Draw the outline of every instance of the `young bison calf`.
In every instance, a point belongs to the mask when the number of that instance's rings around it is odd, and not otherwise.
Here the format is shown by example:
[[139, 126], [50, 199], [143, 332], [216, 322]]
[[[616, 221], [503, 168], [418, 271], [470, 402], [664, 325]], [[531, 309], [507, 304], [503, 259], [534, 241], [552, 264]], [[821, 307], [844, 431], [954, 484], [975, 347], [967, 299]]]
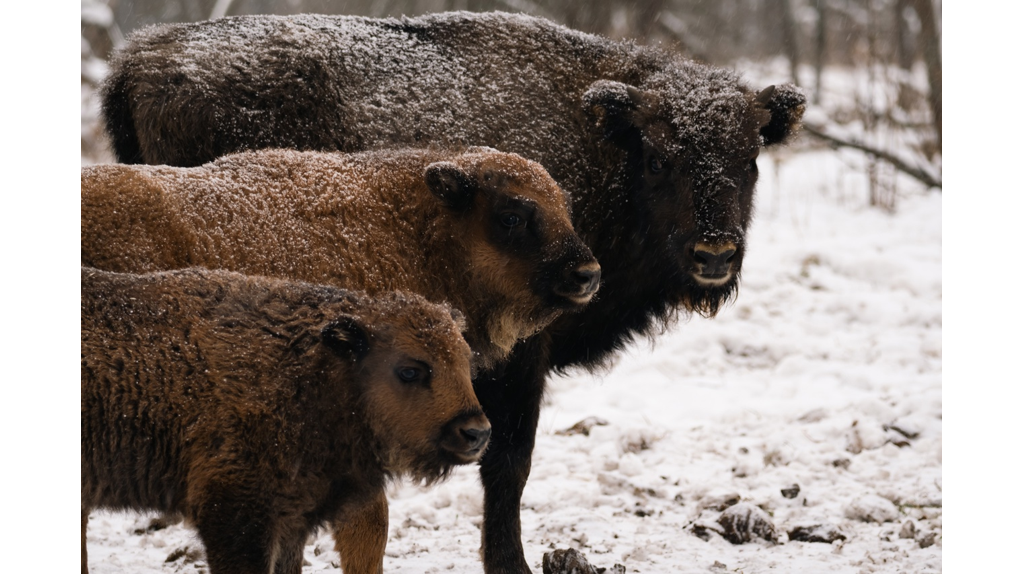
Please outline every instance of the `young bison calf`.
[[81, 170], [81, 264], [112, 271], [141, 272], [199, 266], [322, 283], [374, 293], [404, 290], [449, 303], [468, 317], [467, 340], [485, 368], [507, 355], [516, 342], [548, 325], [561, 311], [583, 307], [598, 289], [601, 268], [572, 228], [565, 195], [540, 165], [517, 156], [484, 148], [471, 148], [461, 153], [432, 150], [385, 151], [351, 154], [273, 150], [235, 154], [197, 168], [104, 165]]
[[[85, 538], [88, 515], [93, 508], [179, 512], [198, 529], [212, 574], [231, 572], [293, 574], [301, 572], [303, 546], [311, 531], [329, 520], [343, 520], [380, 496], [388, 479], [405, 473], [430, 482], [444, 477], [454, 465], [477, 461], [486, 446], [491, 429], [475, 398], [470, 379], [470, 352], [451, 310], [414, 295], [393, 293], [376, 299], [333, 288], [218, 271], [190, 270], [142, 275], [110, 273], [83, 268], [81, 304], [82, 570], [87, 573]], [[370, 561], [382, 560], [383, 541], [367, 540], [362, 548], [381, 552]], [[384, 532], [363, 532], [363, 537], [387, 536]]]

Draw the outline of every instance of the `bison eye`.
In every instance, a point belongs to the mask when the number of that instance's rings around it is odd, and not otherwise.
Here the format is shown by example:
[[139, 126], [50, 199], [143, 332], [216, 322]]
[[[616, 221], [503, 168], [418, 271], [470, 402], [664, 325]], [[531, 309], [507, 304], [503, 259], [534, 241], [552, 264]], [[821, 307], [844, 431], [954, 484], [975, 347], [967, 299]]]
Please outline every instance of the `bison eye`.
[[499, 219], [501, 225], [505, 227], [510, 229], [519, 226], [522, 220], [520, 216], [514, 213], [510, 212], [507, 212], [500, 214]]
[[396, 370], [396, 374], [401, 381], [405, 383], [415, 383], [421, 379], [423, 373], [421, 369], [414, 367], [401, 367]]
[[656, 157], [652, 157], [649, 163], [649, 167], [652, 173], [657, 173], [661, 172], [664, 168], [662, 161]]

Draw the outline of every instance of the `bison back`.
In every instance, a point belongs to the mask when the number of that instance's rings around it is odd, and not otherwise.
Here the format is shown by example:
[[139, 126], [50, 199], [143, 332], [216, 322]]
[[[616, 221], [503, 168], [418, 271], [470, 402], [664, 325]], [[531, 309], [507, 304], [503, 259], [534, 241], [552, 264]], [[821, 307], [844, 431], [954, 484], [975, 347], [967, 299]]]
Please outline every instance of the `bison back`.
[[[580, 148], [581, 97], [603, 57], [613, 50], [608, 41], [534, 18], [504, 14], [470, 15], [459, 13], [398, 20], [316, 15], [235, 17], [206, 22], [158, 26], [136, 34], [113, 63], [111, 75], [103, 91], [104, 116], [121, 160], [194, 167], [229, 152], [267, 147], [350, 151], [419, 143], [489, 145], [529, 157], [551, 169], [555, 152]], [[133, 128], [140, 152], [123, 133]]]

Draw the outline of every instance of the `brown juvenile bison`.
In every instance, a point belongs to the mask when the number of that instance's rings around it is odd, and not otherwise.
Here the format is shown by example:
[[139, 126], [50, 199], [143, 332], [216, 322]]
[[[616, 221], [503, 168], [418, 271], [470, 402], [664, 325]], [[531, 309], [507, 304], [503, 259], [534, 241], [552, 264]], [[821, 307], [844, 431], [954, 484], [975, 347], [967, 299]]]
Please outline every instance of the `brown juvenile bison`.
[[[471, 387], [469, 350], [450, 308], [430, 303], [418, 295], [393, 293], [375, 299], [334, 288], [248, 276], [222, 271], [194, 270], [138, 275], [81, 269], [81, 391], [82, 571], [87, 573], [86, 530], [90, 509], [145, 510], [181, 513], [199, 532], [212, 573], [298, 574], [301, 570], [304, 543], [311, 532], [326, 522], [363, 514], [362, 507], [379, 499], [389, 478], [407, 474], [430, 482], [444, 477], [453, 466], [478, 460], [491, 432]], [[387, 529], [362, 533], [362, 546], [350, 548], [343, 560], [364, 552], [367, 564], [381, 563]], [[373, 572], [377, 570], [352, 568], [346, 563], [346, 572]]]
[[601, 270], [589, 251], [572, 230], [564, 194], [539, 165], [515, 155], [473, 148], [463, 153], [415, 150], [347, 154], [268, 150], [231, 155], [199, 168], [104, 165], [81, 170], [81, 264], [107, 270], [140, 272], [198, 266], [323, 283], [375, 293], [403, 290], [419, 293], [431, 300], [447, 302], [468, 316], [467, 339], [484, 367], [509, 354], [515, 342], [543, 328], [561, 312], [586, 304], [597, 289]]
[[745, 251], [760, 149], [785, 142], [797, 131], [806, 99], [789, 84], [752, 91], [732, 72], [687, 61], [672, 53], [576, 32], [541, 19], [518, 15], [459, 12], [404, 19], [376, 19], [317, 16], [227, 18], [210, 22], [154, 27], [135, 34], [114, 61], [102, 95], [106, 123], [120, 161], [196, 165], [229, 151], [271, 146], [334, 150], [355, 150], [425, 142], [488, 145], [539, 161], [572, 197], [574, 227], [602, 263], [602, 296], [580, 314], [566, 315], [515, 349], [511, 362], [475, 377], [477, 394], [494, 427], [493, 441], [480, 466], [485, 492], [483, 559], [488, 574], [529, 572], [520, 541], [519, 503], [527, 478], [546, 375], [570, 366], [597, 366], [637, 335], [650, 334], [680, 309], [713, 315], [735, 292]]

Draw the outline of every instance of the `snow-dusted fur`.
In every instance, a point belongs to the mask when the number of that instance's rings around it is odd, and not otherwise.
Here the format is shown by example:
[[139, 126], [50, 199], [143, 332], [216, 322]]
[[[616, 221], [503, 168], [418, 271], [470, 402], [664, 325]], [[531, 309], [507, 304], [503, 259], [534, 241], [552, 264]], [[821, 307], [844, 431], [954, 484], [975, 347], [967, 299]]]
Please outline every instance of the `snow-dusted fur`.
[[232, 18], [194, 24], [157, 26], [134, 35], [114, 61], [104, 91], [104, 115], [120, 161], [196, 165], [225, 152], [267, 146], [351, 150], [423, 143], [487, 145], [539, 161], [571, 196], [574, 227], [603, 265], [601, 297], [581, 313], [564, 316], [519, 347], [510, 363], [475, 379], [478, 395], [496, 431], [482, 465], [485, 492], [484, 563], [488, 573], [529, 571], [520, 543], [519, 500], [526, 481], [545, 378], [549, 372], [573, 366], [599, 366], [636, 336], [654, 333], [680, 310], [712, 315], [736, 293], [761, 148], [785, 142], [798, 130], [806, 99], [791, 85], [752, 90], [731, 72], [685, 60], [673, 53], [576, 32], [542, 19], [521, 15], [457, 12], [402, 19], [313, 16]]
[[[211, 573], [300, 572], [304, 544], [311, 531], [330, 520], [343, 522], [382, 496], [388, 479], [405, 473], [431, 482], [445, 476], [453, 466], [478, 459], [483, 445], [466, 437], [490, 429], [471, 388], [469, 350], [452, 310], [411, 294], [392, 293], [375, 299], [335, 288], [200, 269], [139, 275], [81, 269], [81, 390], [82, 572], [87, 572], [86, 529], [90, 509], [147, 510], [180, 513], [196, 528], [204, 545]], [[380, 530], [360, 533], [382, 561], [387, 519]]]
[[[507, 356], [516, 341], [537, 332], [563, 311], [586, 303], [596, 288], [597, 263], [573, 231], [564, 194], [538, 163], [484, 148], [462, 152], [431, 150], [383, 151], [354, 154], [265, 150], [230, 155], [198, 168], [103, 165], [81, 169], [81, 244], [83, 265], [114, 271], [142, 272], [200, 266], [328, 284], [375, 293], [397, 290], [414, 291], [434, 301], [446, 301], [467, 315], [467, 339], [484, 368]], [[594, 281], [579, 283], [581, 273]], [[520, 221], [509, 227], [509, 215]]]

